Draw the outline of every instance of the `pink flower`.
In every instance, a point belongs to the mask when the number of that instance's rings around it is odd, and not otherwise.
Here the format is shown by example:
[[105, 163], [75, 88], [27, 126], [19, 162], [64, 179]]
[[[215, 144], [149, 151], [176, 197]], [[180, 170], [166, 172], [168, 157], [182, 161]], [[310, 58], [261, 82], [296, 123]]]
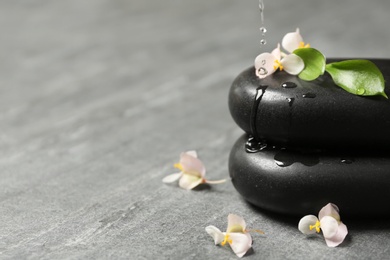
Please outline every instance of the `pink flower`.
[[219, 244], [223, 246], [229, 244], [232, 249], [237, 256], [241, 258], [245, 255], [247, 251], [251, 248], [252, 244], [252, 239], [251, 235], [247, 232], [245, 220], [239, 216], [232, 214], [228, 214], [228, 226], [226, 232], [222, 232], [216, 227], [211, 225], [205, 228], [206, 232], [214, 239], [215, 245]]
[[302, 59], [298, 56], [292, 53], [295, 49], [300, 48], [306, 48], [311, 46], [304, 43], [302, 37], [299, 32], [299, 28], [295, 32], [291, 32], [286, 34], [283, 38], [282, 43], [283, 48], [291, 54], [282, 53], [280, 49], [280, 44], [270, 53], [263, 53], [257, 56], [254, 63], [256, 75], [260, 78], [264, 78], [272, 74], [279, 69], [280, 71], [284, 70], [288, 73], [292, 75], [297, 75], [304, 69], [305, 65]]
[[326, 242], [329, 247], [335, 247], [343, 242], [348, 232], [346, 225], [341, 222], [338, 207], [331, 203], [329, 203], [320, 210], [318, 218], [313, 215], [308, 215], [302, 218], [298, 224], [298, 228], [302, 233], [307, 234], [314, 234], [315, 232], [319, 233], [321, 229], [324, 236]]
[[204, 165], [202, 161], [198, 159], [196, 151], [187, 151], [189, 152], [181, 153], [180, 158], [180, 162], [175, 164], [173, 166], [181, 171], [167, 176], [163, 179], [163, 183], [171, 183], [179, 180], [179, 185], [181, 188], [189, 190], [194, 188], [203, 183], [213, 184], [217, 184], [225, 182], [227, 180], [212, 181], [206, 180], [205, 177], [206, 170]]

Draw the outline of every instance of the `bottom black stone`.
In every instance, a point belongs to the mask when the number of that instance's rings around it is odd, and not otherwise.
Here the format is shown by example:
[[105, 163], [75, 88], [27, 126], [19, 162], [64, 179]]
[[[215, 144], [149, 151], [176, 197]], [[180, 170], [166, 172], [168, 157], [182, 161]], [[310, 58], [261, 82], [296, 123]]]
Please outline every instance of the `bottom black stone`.
[[338, 205], [343, 215], [352, 215], [361, 217], [390, 215], [390, 206], [386, 202], [390, 195], [390, 155], [384, 154], [333, 151], [329, 152], [310, 151], [293, 151], [267, 146], [267, 148], [254, 153], [246, 151], [247, 135], [243, 135], [235, 144], [232, 149], [229, 160], [229, 171], [233, 184], [239, 193], [248, 201], [257, 206], [268, 210], [285, 214], [296, 215], [317, 214], [320, 209], [329, 202]]

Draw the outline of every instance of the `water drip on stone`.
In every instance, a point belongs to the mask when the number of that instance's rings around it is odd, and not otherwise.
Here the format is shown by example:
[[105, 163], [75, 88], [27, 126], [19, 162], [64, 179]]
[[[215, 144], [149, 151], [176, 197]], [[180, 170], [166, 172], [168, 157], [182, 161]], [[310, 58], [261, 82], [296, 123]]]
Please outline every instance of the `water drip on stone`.
[[319, 162], [319, 156], [315, 153], [305, 153], [298, 151], [294, 151], [294, 152], [286, 150], [282, 150], [275, 154], [274, 159], [275, 163], [279, 166], [282, 167], [286, 167], [291, 165], [294, 163], [300, 163], [306, 166], [313, 166], [318, 164]]
[[245, 148], [248, 153], [254, 153], [259, 152], [267, 148], [267, 144], [263, 142], [256, 140], [253, 136], [249, 136], [249, 137], [245, 145]]
[[287, 101], [290, 107], [292, 106], [295, 99], [293, 98], [286, 98]]
[[293, 88], [297, 87], [297, 84], [293, 82], [285, 82], [280, 85], [284, 88]]
[[257, 120], [257, 113], [260, 102], [267, 88], [267, 86], [265, 85], [260, 85], [256, 90], [256, 94], [254, 97], [254, 101], [251, 109], [251, 113], [250, 126], [251, 132], [254, 138], [254, 139], [259, 140], [259, 138], [257, 132], [257, 128], [256, 124]]
[[304, 98], [315, 98], [316, 96], [316, 94], [312, 93], [308, 92], [310, 93], [306, 93], [301, 96]]
[[341, 163], [346, 164], [352, 164], [355, 160], [356, 159], [350, 158], [342, 158], [340, 161]]

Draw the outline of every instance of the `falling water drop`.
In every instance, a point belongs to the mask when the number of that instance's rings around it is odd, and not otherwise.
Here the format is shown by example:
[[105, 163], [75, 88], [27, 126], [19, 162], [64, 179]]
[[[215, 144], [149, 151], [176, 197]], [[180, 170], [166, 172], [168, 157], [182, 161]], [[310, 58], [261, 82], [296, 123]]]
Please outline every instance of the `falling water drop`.
[[263, 0], [259, 0], [259, 8], [261, 16], [261, 21], [262, 25], [264, 21], [263, 11], [264, 13], [264, 4]]
[[260, 30], [262, 37], [262, 39], [260, 41], [260, 45], [262, 46], [266, 44], [267, 42], [265, 38], [265, 34], [267, 31], [266, 27], [264, 25], [264, 4], [263, 0], [259, 0], [259, 7], [261, 19], [261, 25]]

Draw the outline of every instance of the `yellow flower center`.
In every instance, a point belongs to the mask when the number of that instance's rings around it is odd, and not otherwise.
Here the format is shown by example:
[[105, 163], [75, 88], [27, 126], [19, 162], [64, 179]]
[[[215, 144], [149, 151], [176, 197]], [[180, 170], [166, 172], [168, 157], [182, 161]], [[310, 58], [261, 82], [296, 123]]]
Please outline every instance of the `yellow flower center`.
[[303, 41], [299, 43], [299, 47], [297, 48], [310, 48], [310, 44], [307, 43], [305, 46], [305, 43]]
[[274, 62], [275, 64], [273, 68], [275, 69], [273, 70], [277, 70], [279, 68], [281, 72], [284, 68], [280, 61], [279, 60], [275, 60]]
[[174, 168], [176, 168], [183, 172], [184, 172], [183, 167], [180, 163], [175, 163], [174, 166]]
[[226, 234], [223, 241], [221, 243], [222, 247], [223, 246], [227, 243], [232, 244], [233, 243], [232, 238], [231, 240], [229, 234]]
[[312, 230], [315, 228], [317, 233], [321, 232], [320, 231], [320, 221], [317, 220], [315, 224], [313, 225], [311, 225], [310, 224], [309, 229]]

